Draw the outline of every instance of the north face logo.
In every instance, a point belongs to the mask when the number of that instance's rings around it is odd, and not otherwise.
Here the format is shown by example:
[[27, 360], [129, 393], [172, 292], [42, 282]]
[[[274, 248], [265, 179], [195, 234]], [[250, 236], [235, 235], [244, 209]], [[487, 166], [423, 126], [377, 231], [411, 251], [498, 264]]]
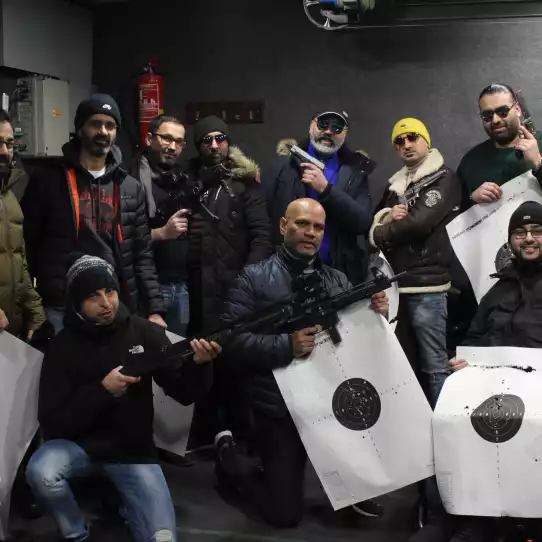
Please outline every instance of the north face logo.
[[527, 216], [529, 215], [525, 216], [524, 215], [523, 220], [531, 219], [531, 216]]
[[105, 104], [101, 107], [103, 107], [103, 109], [111, 110], [112, 108], [112, 106], [108, 104]]
[[132, 354], [140, 354], [144, 353], [144, 347], [141, 345], [136, 345], [138, 346], [134, 346], [128, 351]]

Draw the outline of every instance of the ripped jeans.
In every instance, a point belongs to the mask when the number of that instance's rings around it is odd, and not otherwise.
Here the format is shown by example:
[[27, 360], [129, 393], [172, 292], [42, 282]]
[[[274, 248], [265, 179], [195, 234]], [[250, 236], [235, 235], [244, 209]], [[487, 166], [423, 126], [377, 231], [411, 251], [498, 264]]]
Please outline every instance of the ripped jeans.
[[83, 515], [75, 499], [68, 482], [71, 478], [86, 477], [101, 471], [112, 480], [122, 497], [127, 514], [127, 519], [136, 542], [177, 542], [175, 514], [169, 490], [161, 468], [158, 464], [127, 464], [93, 463], [83, 449], [73, 442], [60, 439], [46, 442], [32, 457], [27, 468], [27, 480], [37, 499], [53, 517], [62, 537], [76, 542], [87, 540], [89, 533]]

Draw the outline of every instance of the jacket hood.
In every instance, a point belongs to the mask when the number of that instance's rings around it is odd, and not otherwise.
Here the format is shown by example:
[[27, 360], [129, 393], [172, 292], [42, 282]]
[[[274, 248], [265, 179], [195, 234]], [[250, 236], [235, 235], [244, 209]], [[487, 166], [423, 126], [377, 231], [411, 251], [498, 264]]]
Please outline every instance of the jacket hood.
[[25, 171], [18, 168], [13, 168], [10, 173], [8, 178], [6, 182], [2, 182], [0, 189], [0, 194], [4, 194], [10, 189], [26, 175]]
[[435, 147], [429, 151], [429, 153], [427, 157], [419, 166], [413, 175], [409, 177], [409, 169], [405, 166], [389, 179], [389, 190], [399, 195], [403, 195], [409, 186], [418, 182], [426, 177], [435, 173], [444, 166], [444, 161], [440, 152]]
[[[371, 159], [366, 151], [362, 150], [353, 151], [344, 144], [338, 151], [340, 159], [344, 162], [353, 165], [360, 165], [367, 174], [371, 173], [376, 168], [377, 163]], [[309, 140], [307, 139], [299, 142], [298, 140], [291, 138], [287, 138], [279, 141], [276, 148], [277, 155], [287, 157], [291, 156], [289, 147], [292, 145], [296, 145], [305, 150], [307, 150], [309, 145]]]
[[[260, 183], [260, 169], [256, 162], [248, 157], [236, 146], [231, 146], [229, 152], [228, 159], [225, 164], [230, 170], [233, 178], [240, 181], [247, 180], [251, 180]], [[188, 162], [188, 170], [192, 172], [197, 171], [203, 166], [202, 161], [200, 156], [193, 158]]]
[[[68, 167], [76, 169], [83, 169], [79, 162], [79, 145], [77, 141], [70, 141], [62, 146], [63, 155]], [[110, 174], [119, 168], [122, 162], [122, 154], [119, 147], [113, 144], [106, 159], [106, 174]]]

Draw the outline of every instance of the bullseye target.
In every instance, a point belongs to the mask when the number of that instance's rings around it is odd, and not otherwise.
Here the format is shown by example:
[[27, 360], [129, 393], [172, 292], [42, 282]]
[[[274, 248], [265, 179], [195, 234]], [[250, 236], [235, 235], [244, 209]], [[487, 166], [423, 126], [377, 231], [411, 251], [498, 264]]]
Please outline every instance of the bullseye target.
[[376, 424], [380, 416], [381, 410], [381, 401], [378, 393], [374, 386], [369, 382], [360, 378], [353, 378], [346, 381], [339, 385], [333, 396], [332, 403], [333, 413], [339, 423], [348, 429], [355, 431], [367, 430]]
[[471, 415], [471, 422], [474, 429], [480, 437], [489, 442], [499, 444], [507, 441], [513, 438], [519, 432], [525, 412], [525, 404], [519, 396], [502, 394], [504, 395], [495, 395], [489, 398], [480, 405]]

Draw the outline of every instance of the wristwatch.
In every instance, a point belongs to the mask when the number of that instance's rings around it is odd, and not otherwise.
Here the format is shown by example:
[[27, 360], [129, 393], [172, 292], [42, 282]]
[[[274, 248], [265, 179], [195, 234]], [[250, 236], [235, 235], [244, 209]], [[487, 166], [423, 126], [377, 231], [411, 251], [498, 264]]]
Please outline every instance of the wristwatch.
[[538, 163], [537, 167], [533, 168], [532, 171], [534, 174], [538, 173], [542, 171], [542, 157], [541, 157], [538, 162]]

